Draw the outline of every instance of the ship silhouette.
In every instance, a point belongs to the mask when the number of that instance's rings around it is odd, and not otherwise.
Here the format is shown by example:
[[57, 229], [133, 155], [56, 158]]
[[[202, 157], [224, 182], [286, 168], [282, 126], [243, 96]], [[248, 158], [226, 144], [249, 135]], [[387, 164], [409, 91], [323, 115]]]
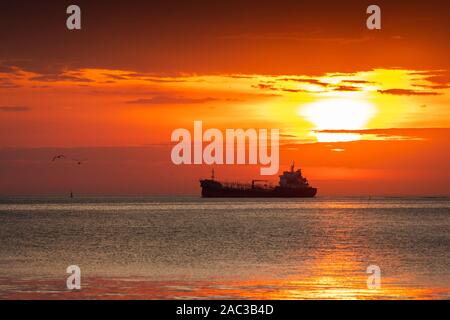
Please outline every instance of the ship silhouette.
[[212, 175], [210, 179], [204, 179], [200, 180], [200, 185], [202, 189], [201, 197], [256, 197], [260, 198], [271, 197], [290, 197], [292, 198], [313, 197], [317, 194], [317, 189], [310, 186], [306, 178], [302, 176], [301, 168], [294, 171], [294, 162], [293, 162], [289, 171], [284, 171], [282, 175], [279, 176], [279, 184], [274, 187], [266, 184], [262, 185], [256, 183], [259, 182], [265, 182], [268, 180], [252, 180], [251, 184], [232, 183], [220, 182], [214, 179], [214, 168], [212, 171]]

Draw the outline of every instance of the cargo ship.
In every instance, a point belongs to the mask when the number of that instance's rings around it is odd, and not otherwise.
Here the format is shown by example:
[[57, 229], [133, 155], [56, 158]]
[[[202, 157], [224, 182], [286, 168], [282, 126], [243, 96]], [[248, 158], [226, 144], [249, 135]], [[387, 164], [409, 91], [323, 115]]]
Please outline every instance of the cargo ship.
[[220, 182], [215, 179], [213, 169], [211, 179], [204, 179], [200, 180], [201, 192], [202, 197], [239, 197], [243, 198], [248, 197], [250, 198], [255, 197], [261, 198], [278, 197], [282, 198], [286, 197], [297, 198], [313, 197], [317, 194], [317, 189], [310, 186], [306, 178], [302, 176], [301, 169], [294, 170], [294, 164], [293, 162], [289, 171], [284, 171], [282, 175], [279, 176], [279, 184], [275, 187], [265, 184], [261, 185], [260, 182], [267, 182], [267, 180], [252, 180], [251, 184], [231, 183]]

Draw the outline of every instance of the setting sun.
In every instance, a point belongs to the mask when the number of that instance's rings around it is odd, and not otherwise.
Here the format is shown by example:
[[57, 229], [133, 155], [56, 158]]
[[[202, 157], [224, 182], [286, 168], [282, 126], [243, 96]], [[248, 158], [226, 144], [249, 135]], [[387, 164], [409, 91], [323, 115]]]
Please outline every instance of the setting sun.
[[[304, 105], [299, 110], [299, 114], [314, 124], [316, 130], [355, 130], [364, 129], [368, 122], [376, 112], [376, 108], [371, 104], [365, 101], [348, 99], [326, 99]], [[315, 133], [319, 142], [323, 142], [350, 141], [359, 140], [359, 134], [343, 133]]]

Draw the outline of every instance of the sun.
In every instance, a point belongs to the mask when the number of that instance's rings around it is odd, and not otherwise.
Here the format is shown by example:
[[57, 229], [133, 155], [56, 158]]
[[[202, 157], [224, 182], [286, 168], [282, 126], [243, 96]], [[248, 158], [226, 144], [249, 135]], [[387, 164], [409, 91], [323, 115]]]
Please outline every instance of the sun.
[[[300, 116], [304, 117], [314, 125], [314, 130], [354, 130], [365, 129], [368, 122], [376, 114], [376, 109], [374, 105], [368, 102], [363, 100], [340, 98], [335, 98], [331, 99], [325, 99], [321, 100], [301, 106], [298, 112]], [[315, 132], [314, 134], [319, 142], [333, 142], [352, 141], [360, 139], [360, 134], [356, 133], [337, 133]]]

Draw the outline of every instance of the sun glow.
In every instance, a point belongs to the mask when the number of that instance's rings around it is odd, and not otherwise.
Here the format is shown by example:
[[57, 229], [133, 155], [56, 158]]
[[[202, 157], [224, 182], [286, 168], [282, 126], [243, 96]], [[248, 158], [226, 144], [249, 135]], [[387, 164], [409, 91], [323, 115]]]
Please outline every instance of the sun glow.
[[[364, 129], [368, 122], [376, 112], [376, 108], [370, 103], [366, 101], [360, 100], [336, 98], [323, 100], [304, 105], [299, 110], [299, 114], [315, 125], [314, 130], [357, 130]], [[331, 142], [354, 141], [360, 139], [360, 134], [354, 133], [338, 133], [316, 132], [314, 134], [319, 142]]]

